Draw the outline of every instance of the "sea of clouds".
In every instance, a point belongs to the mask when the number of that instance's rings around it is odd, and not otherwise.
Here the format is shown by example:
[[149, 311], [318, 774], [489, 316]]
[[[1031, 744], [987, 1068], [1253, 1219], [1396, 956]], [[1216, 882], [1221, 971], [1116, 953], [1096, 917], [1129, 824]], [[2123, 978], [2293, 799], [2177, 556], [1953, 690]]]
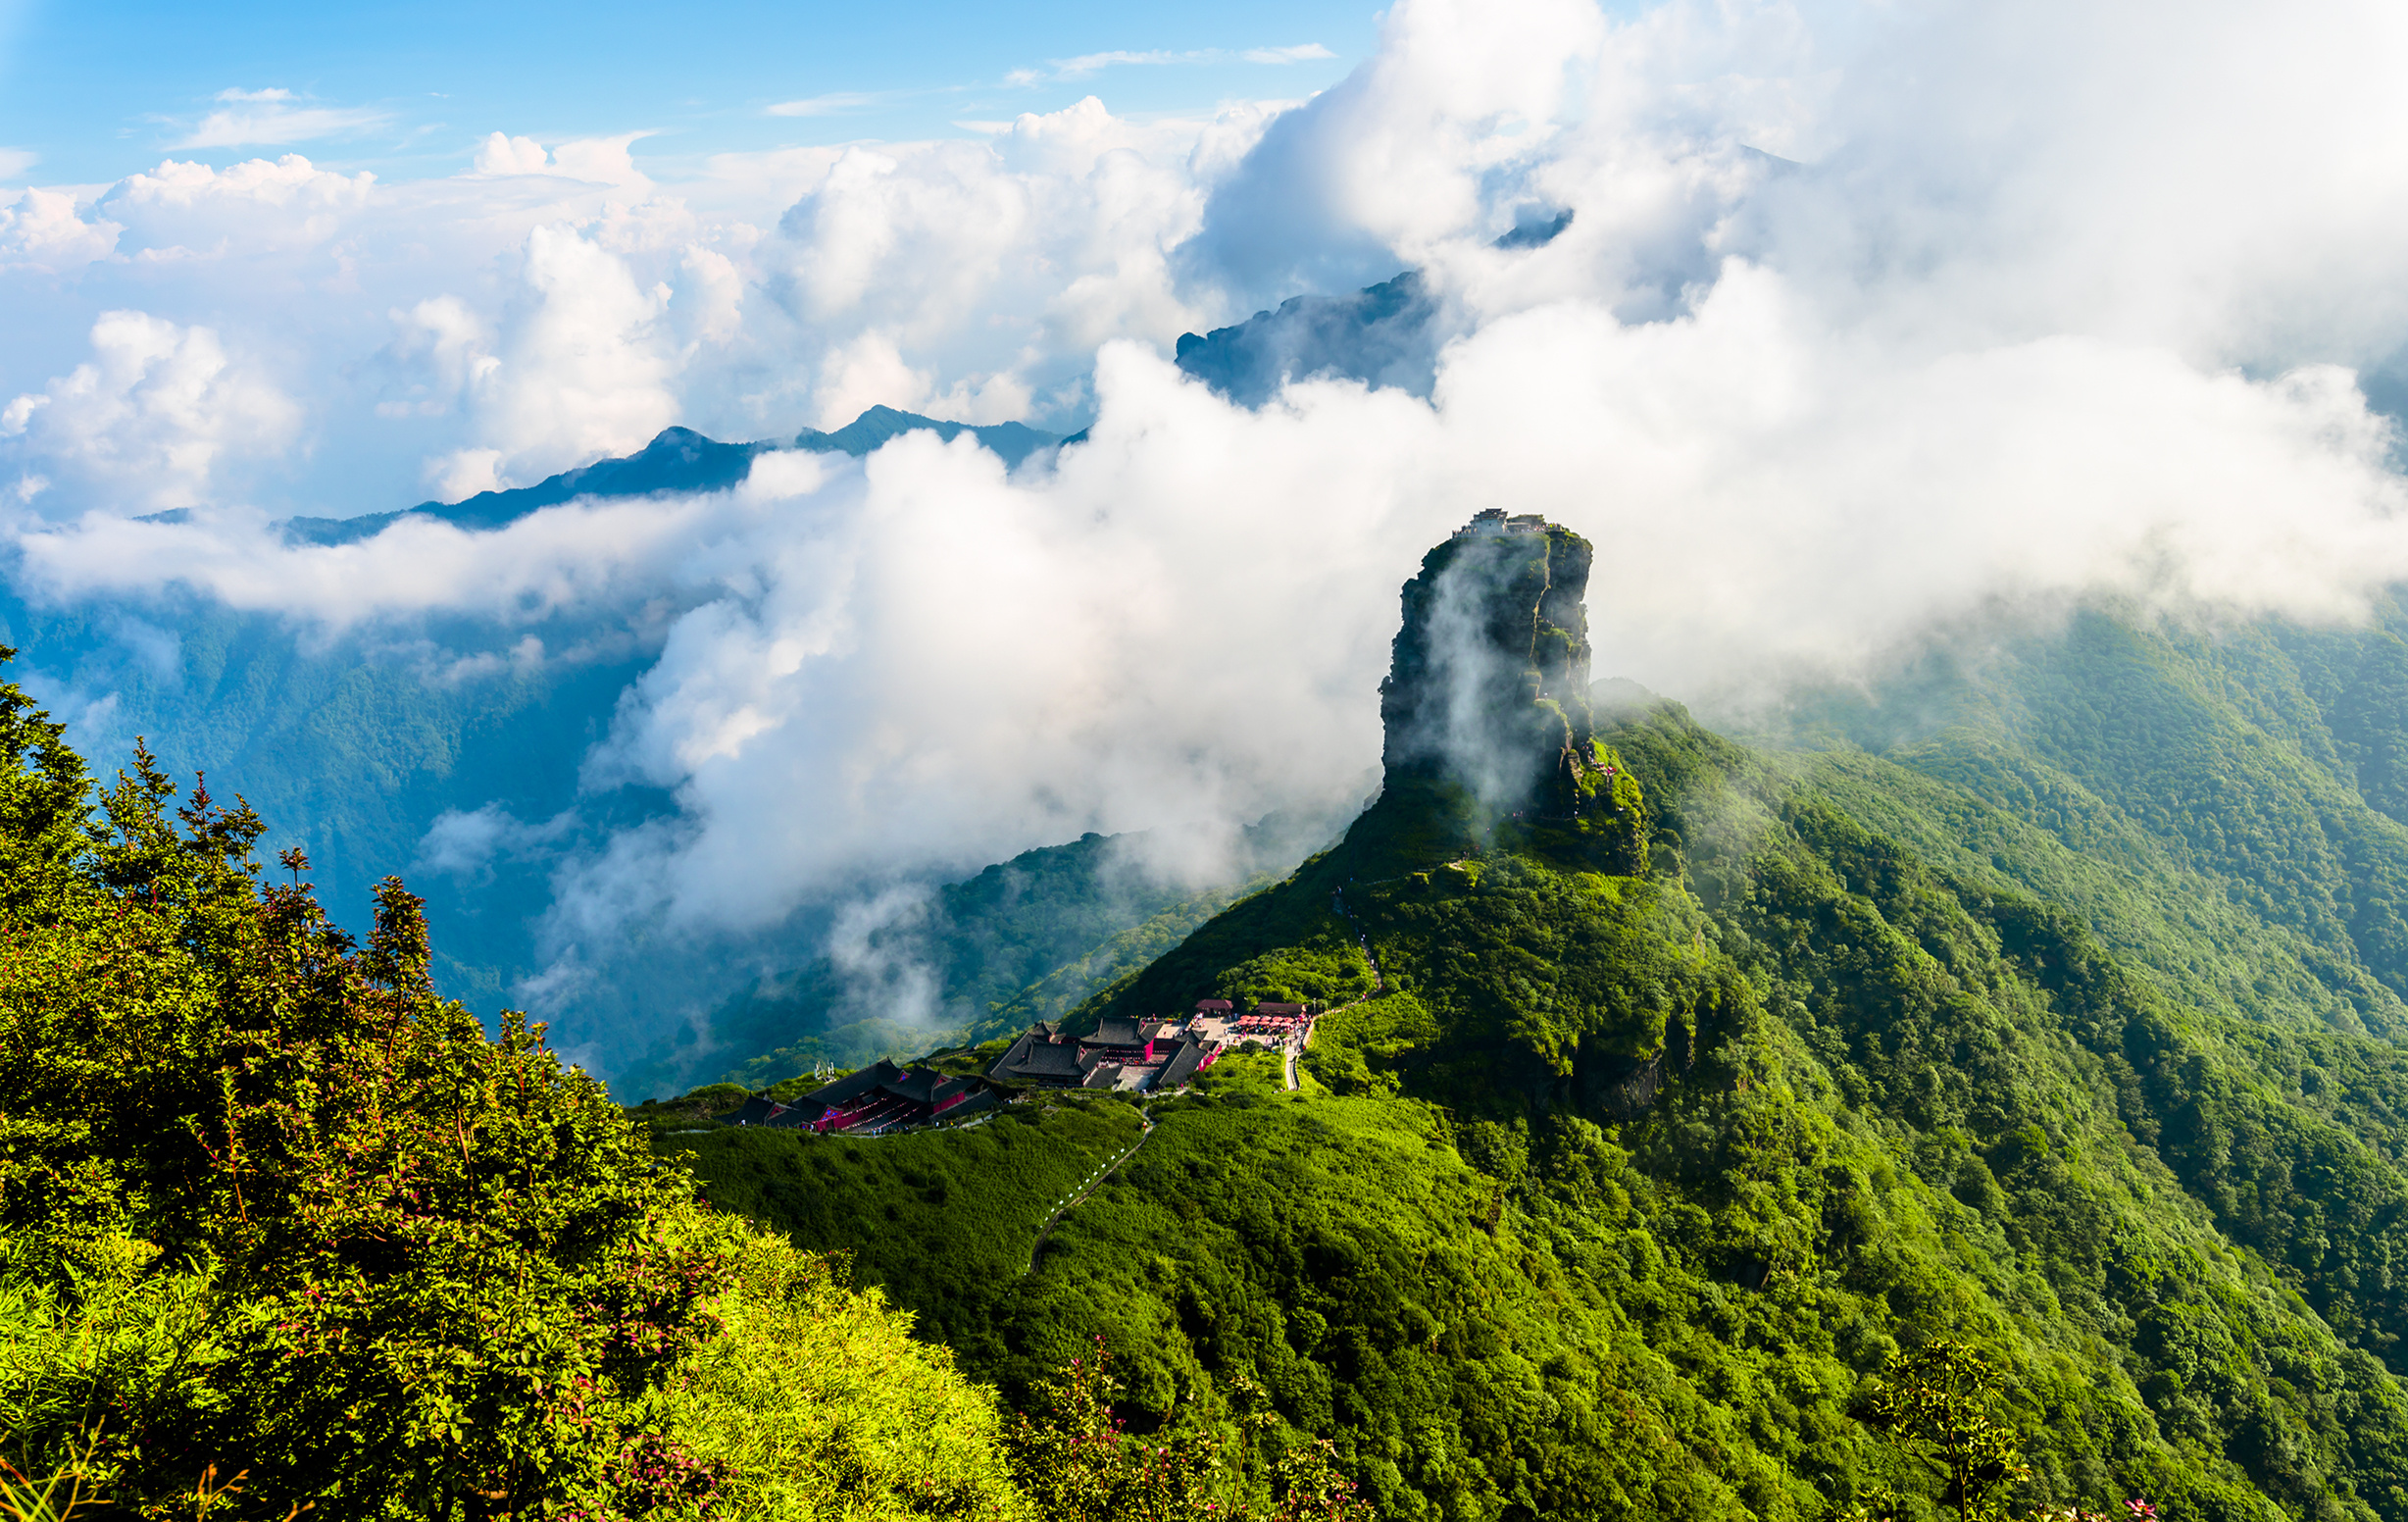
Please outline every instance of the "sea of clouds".
[[[971, 867], [1085, 831], [1243, 820], [1360, 795], [1401, 583], [1426, 547], [1483, 505], [1545, 513], [1598, 543], [1590, 602], [1598, 669], [1682, 695], [1857, 673], [1963, 613], [2106, 591], [2175, 607], [2342, 619], [2408, 570], [2397, 423], [2376, 406], [2408, 371], [2408, 16], [2381, 4], [1669, 4], [1617, 20], [1581, 0], [1398, 0], [1362, 67], [1309, 102], [1231, 102], [1209, 119], [1124, 121], [1096, 100], [952, 141], [850, 144], [716, 160], [677, 184], [648, 180], [624, 138], [545, 144], [496, 131], [454, 178], [392, 184], [285, 157], [216, 168], [170, 160], [110, 185], [0, 191], [0, 311], [22, 336], [0, 360], [0, 491], [13, 579], [42, 599], [140, 604], [174, 586], [322, 633], [466, 619], [497, 632], [673, 608], [663, 644], [584, 765], [588, 788], [666, 787], [677, 809], [559, 866], [539, 996], [568, 1000], [632, 937], [741, 935], [861, 880]], [[559, 506], [488, 534], [412, 522], [356, 545], [286, 546], [270, 523], [461, 496], [633, 449], [671, 423], [741, 439], [838, 424], [876, 402], [979, 423], [1018, 418], [1091, 437], [1013, 473], [970, 441], [907, 435], [863, 462], [778, 452], [722, 494]], [[1302, 378], [1258, 411], [1231, 407], [1171, 366], [1172, 340], [1302, 292], [1347, 290], [1413, 267], [1437, 296], [1437, 379], [1429, 396]], [[1570, 228], [1542, 248], [1499, 249], [1500, 232], [1566, 209]]]

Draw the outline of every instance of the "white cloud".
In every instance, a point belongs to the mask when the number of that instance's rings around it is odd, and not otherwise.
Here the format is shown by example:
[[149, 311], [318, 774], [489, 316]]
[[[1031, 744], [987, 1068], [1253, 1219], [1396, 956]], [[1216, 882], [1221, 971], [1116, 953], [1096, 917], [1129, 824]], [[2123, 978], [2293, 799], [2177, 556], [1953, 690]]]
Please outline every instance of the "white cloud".
[[1588, 0], [1522, 0], [1506, 26], [1491, 9], [1454, 3], [1398, 3], [1382, 20], [1380, 49], [1345, 80], [1273, 123], [1232, 178], [1218, 188], [1187, 262], [1200, 274], [1225, 280], [1248, 300], [1307, 289], [1342, 289], [1386, 277], [1399, 259], [1421, 263], [1443, 241], [1475, 228], [1498, 184], [1548, 154], [1574, 79], [1593, 66], [1607, 32], [1605, 20]]
[[[686, 927], [763, 925], [846, 872], [877, 878], [919, 863], [988, 860], [1014, 840], [1193, 818], [1250, 818], [1281, 801], [1329, 801], [1357, 784], [1385, 626], [1414, 518], [1432, 516], [1401, 491], [1428, 410], [1393, 393], [1324, 392], [1298, 414], [1238, 414], [1136, 350], [1106, 356], [1106, 430], [1056, 476], [1015, 482], [983, 451], [920, 435], [896, 443], [814, 496], [759, 520], [722, 592], [681, 617], [597, 765], [599, 779], [627, 778], [677, 788], [690, 830], [631, 836], [566, 881], [560, 931], [591, 952], [617, 916], [642, 899]], [[1319, 432], [1341, 427], [1396, 467], [1372, 472], [1323, 454]]]
[[482, 493], [506, 489], [512, 482], [502, 472], [508, 457], [505, 451], [491, 447], [466, 447], [426, 460], [422, 476], [436, 501], [457, 502]]
[[350, 135], [388, 126], [392, 119], [388, 112], [371, 108], [346, 108], [296, 104], [293, 92], [278, 87], [250, 91], [232, 88], [219, 92], [220, 109], [207, 114], [198, 125], [173, 146], [181, 150], [301, 143], [333, 136]]
[[1255, 48], [1242, 51], [1238, 56], [1248, 63], [1281, 65], [1285, 64], [1333, 60], [1336, 55], [1317, 42], [1296, 45]]
[[530, 232], [519, 256], [519, 278], [497, 332], [456, 295], [435, 296], [390, 316], [399, 332], [379, 354], [389, 379], [379, 413], [392, 419], [463, 415], [466, 441], [429, 459], [425, 478], [446, 501], [533, 480], [566, 468], [632, 450], [677, 420], [677, 401], [670, 384], [686, 359], [704, 344], [731, 337], [741, 299], [727, 261], [706, 249], [689, 249], [684, 268], [690, 310], [680, 312], [691, 340], [680, 347], [668, 315], [674, 292], [669, 285], [640, 286], [625, 258], [564, 226], [543, 226]]
[[413, 869], [461, 878], [486, 877], [499, 859], [543, 854], [574, 825], [574, 815], [564, 814], [537, 825], [520, 820], [496, 803], [471, 811], [448, 809], [437, 817], [422, 839]]
[[30, 150], [12, 147], [0, 146], [0, 180], [14, 179], [22, 177], [39, 161], [39, 155]]
[[689, 243], [679, 266], [686, 278], [673, 298], [672, 309], [695, 343], [724, 344], [733, 339], [741, 330], [745, 283], [742, 272], [729, 256], [711, 248]]
[[474, 173], [482, 176], [547, 176], [621, 187], [646, 187], [651, 183], [632, 162], [630, 144], [650, 134], [639, 130], [609, 137], [567, 140], [548, 150], [534, 139], [494, 131], [480, 145], [473, 161]]
[[377, 405], [380, 415], [391, 417], [444, 415], [487, 386], [500, 367], [485, 323], [457, 296], [443, 295], [422, 300], [406, 311], [396, 310], [388, 315], [399, 331], [382, 355], [398, 375], [394, 395]]
[[72, 194], [33, 187], [18, 194], [11, 205], [0, 206], [0, 268], [25, 268], [47, 274], [62, 274], [109, 256], [123, 228], [105, 219], [83, 220]]
[[[2369, 2], [2306, 16], [2232, 5], [1838, 11], [1780, 4], [1675, 4], [1615, 21], [1581, 0], [1399, 0], [1371, 61], [1309, 103], [1235, 102], [1211, 122], [1129, 121], [1091, 99], [968, 139], [727, 156], [663, 188], [636, 175], [627, 136], [552, 146], [495, 134], [462, 178], [389, 186], [285, 160], [219, 170], [170, 163], [101, 196], [13, 200], [0, 238], [17, 315], [151, 282], [117, 348], [53, 357], [33, 322], [0, 412], [12, 497], [52, 511], [218, 497], [231, 458], [294, 445], [292, 413], [240, 404], [270, 353], [322, 429], [390, 430], [403, 460], [343, 508], [398, 506], [418, 466], [449, 496], [626, 451], [671, 421], [762, 438], [884, 401], [989, 421], [1080, 395], [1097, 411], [1091, 443], [1012, 475], [967, 443], [907, 437], [863, 465], [765, 455], [746, 489], [700, 499], [559, 507], [486, 536], [417, 523], [357, 546], [288, 548], [231, 510], [177, 525], [17, 522], [19, 553], [44, 595], [137, 600], [167, 583], [332, 627], [444, 614], [513, 631], [557, 617], [642, 625], [662, 645], [589, 775], [670, 788], [679, 813], [562, 861], [559, 944], [597, 966], [635, 928], [757, 926], [869, 873], [975, 864], [1084, 830], [1242, 818], [1284, 800], [1343, 795], [1378, 753], [1375, 694], [1401, 583], [1430, 541], [1490, 501], [1547, 513], [1599, 542], [1591, 598], [1601, 667], [1681, 693], [1793, 670], [1849, 673], [1973, 607], [2051, 605], [2086, 591], [2332, 618], [2408, 568], [2408, 499], [2356, 375], [2401, 371], [2407, 350], [2408, 101], [2408, 18]], [[1293, 294], [1382, 279], [1409, 261], [1425, 269], [1444, 340], [1430, 400], [1323, 380], [1237, 412], [1170, 369], [1169, 341]], [[1544, 248], [1500, 251], [1497, 234], [1562, 209], [1576, 220]], [[32, 267], [45, 238], [75, 253], [91, 295]]]
[[908, 367], [892, 339], [878, 332], [867, 332], [824, 355], [818, 388], [819, 406], [817, 425], [825, 429], [842, 426], [868, 407], [881, 403], [915, 411], [928, 395], [930, 376]]
[[846, 114], [878, 103], [882, 97], [875, 94], [855, 92], [837, 92], [774, 104], [766, 108], [766, 114], [774, 117], [810, 118]]
[[1107, 68], [1121, 66], [1155, 66], [1205, 61], [1210, 55], [1199, 51], [1175, 52], [1159, 51], [1106, 51], [1053, 62], [1052, 68], [1056, 78], [1079, 77]]
[[350, 175], [318, 169], [304, 156], [289, 153], [276, 160], [252, 159], [220, 169], [199, 162], [169, 160], [118, 182], [100, 198], [94, 209], [114, 220], [153, 262], [168, 254], [182, 258], [221, 259], [238, 250], [253, 255], [269, 250], [312, 247], [330, 242], [346, 223], [368, 209], [376, 182], [373, 173]]
[[82, 476], [122, 511], [172, 508], [196, 503], [226, 460], [273, 455], [294, 441], [300, 410], [267, 379], [229, 355], [215, 330], [200, 326], [185, 328], [135, 310], [104, 313], [89, 332], [91, 359], [38, 392], [19, 394], [0, 413], [0, 432], [52, 471]]
[[1049, 77], [1056, 80], [1080, 78], [1114, 67], [1215, 66], [1240, 62], [1261, 65], [1279, 65], [1331, 60], [1337, 56], [1319, 43], [1262, 47], [1237, 50], [1219, 49], [1106, 51], [1052, 61], [1047, 71], [1016, 71], [1006, 81], [1026, 86]]
[[282, 612], [323, 629], [338, 631], [364, 621], [436, 613], [499, 614], [512, 625], [607, 602], [625, 586], [657, 591], [661, 579], [646, 568], [654, 556], [671, 561], [707, 506], [661, 512], [640, 504], [553, 508], [492, 535], [471, 534], [434, 520], [409, 519], [366, 544], [287, 547], [259, 515], [218, 512], [177, 524], [88, 518], [68, 526], [22, 529], [16, 536], [32, 585], [54, 596], [106, 595], [129, 600], [163, 587], [186, 586], [237, 610]]
[[894, 380], [945, 372], [946, 385], [928, 384], [916, 396], [963, 382], [1032, 395], [1067, 382], [1085, 370], [1098, 343], [1130, 334], [1168, 347], [1179, 331], [1210, 320], [1176, 290], [1168, 251], [1194, 229], [1203, 202], [1191, 162], [1196, 133], [1193, 125], [1141, 126], [1115, 117], [1093, 96], [1055, 113], [1023, 115], [988, 141], [848, 147], [780, 221], [778, 237], [753, 253], [769, 288], [803, 327], [815, 353], [816, 414], [831, 417], [857, 397], [866, 356], [875, 354]]
[[480, 428], [486, 443], [503, 449], [517, 474], [538, 476], [638, 446], [677, 419], [677, 401], [668, 384], [677, 365], [656, 329], [671, 294], [665, 286], [641, 287], [626, 262], [566, 228], [537, 228], [525, 248], [523, 302], [508, 330], [499, 362], [484, 374]]
[[550, 165], [549, 151], [538, 142], [526, 136], [511, 136], [495, 130], [483, 141], [474, 159], [474, 172], [482, 175], [520, 175], [548, 173]]

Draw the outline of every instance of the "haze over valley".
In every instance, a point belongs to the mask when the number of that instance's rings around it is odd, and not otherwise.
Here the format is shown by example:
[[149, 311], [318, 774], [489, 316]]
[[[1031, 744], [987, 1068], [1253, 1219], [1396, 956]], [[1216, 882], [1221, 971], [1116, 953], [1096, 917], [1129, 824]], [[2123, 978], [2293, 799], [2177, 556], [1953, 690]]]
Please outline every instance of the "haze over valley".
[[[731, 16], [727, 48], [562, 16], [559, 58], [492, 75], [465, 15], [277, 32], [239, 79], [214, 32], [162, 13], [115, 59], [58, 8], [0, 14], [0, 439], [2, 913], [0, 1282], [0, 1405], [64, 1475], [93, 1400], [92, 1483], [151, 1515], [247, 1463], [261, 1515], [725, 1516], [1798, 1517], [2408, 1518], [2408, 22], [2386, 8], [1398, 2], [1387, 10]], [[907, 1369], [894, 1390], [808, 1383], [823, 1353]], [[193, 1383], [146, 1358], [179, 1337], [224, 1361]], [[507, 1279], [534, 1348], [486, 1334]]]

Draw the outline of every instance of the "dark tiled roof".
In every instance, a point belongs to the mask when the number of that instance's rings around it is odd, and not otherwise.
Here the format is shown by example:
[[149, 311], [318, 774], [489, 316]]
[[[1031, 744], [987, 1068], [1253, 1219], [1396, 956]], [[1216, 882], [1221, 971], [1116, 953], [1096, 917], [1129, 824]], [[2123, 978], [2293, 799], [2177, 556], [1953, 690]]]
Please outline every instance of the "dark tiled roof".
[[755, 1095], [747, 1100], [745, 1104], [727, 1118], [731, 1124], [762, 1125], [771, 1123], [773, 1113], [783, 1108], [765, 1096]]
[[1223, 1013], [1233, 1012], [1235, 1006], [1229, 999], [1199, 999], [1194, 1007], [1199, 1013]]
[[1024, 1035], [988, 1069], [989, 1077], [998, 1081], [1076, 1081], [1082, 1072], [1079, 1047], [1071, 1043], [1058, 1044], [1045, 1040], [1034, 1030]]
[[730, 1122], [754, 1127], [792, 1128], [808, 1124], [822, 1113], [821, 1107], [800, 1100], [781, 1104], [763, 1096], [756, 1096], [729, 1117]]
[[933, 1105], [961, 1089], [963, 1080], [928, 1069], [906, 1073], [905, 1077], [880, 1085], [884, 1092], [919, 1103]]
[[1269, 1016], [1297, 1016], [1304, 1013], [1306, 1007], [1301, 1003], [1258, 1001], [1254, 1007], [1254, 1013]]
[[994, 1107], [1001, 1101], [993, 1089], [982, 1089], [944, 1112], [942, 1119], [950, 1123]]
[[1138, 1020], [1126, 1017], [1115, 1017], [1102, 1020], [1093, 1034], [1079, 1039], [1083, 1043], [1091, 1045], [1135, 1047], [1144, 1045], [1149, 1035]]
[[850, 1076], [817, 1090], [795, 1101], [798, 1106], [814, 1106], [813, 1115], [819, 1114], [819, 1108], [839, 1107], [907, 1077], [906, 1071], [889, 1061], [882, 1060]]
[[1033, 1048], [1025, 1069], [1031, 1074], [1065, 1076], [1081, 1071], [1080, 1054], [1075, 1046], [1062, 1044], [1046, 1043]]
[[1156, 1082], [1155, 1088], [1159, 1091], [1172, 1089], [1188, 1081], [1200, 1066], [1205, 1052], [1205, 1043], [1200, 1040], [1188, 1039], [1180, 1041], [1172, 1053]]

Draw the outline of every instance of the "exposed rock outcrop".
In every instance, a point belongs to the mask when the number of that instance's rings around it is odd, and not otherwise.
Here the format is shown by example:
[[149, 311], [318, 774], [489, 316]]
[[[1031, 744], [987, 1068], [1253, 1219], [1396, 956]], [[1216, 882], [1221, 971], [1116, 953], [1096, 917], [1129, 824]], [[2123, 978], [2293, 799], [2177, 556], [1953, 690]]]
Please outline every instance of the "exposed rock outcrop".
[[1403, 591], [1404, 616], [1381, 695], [1386, 780], [1427, 779], [1459, 784], [1494, 812], [1565, 819], [1578, 817], [1595, 789], [1585, 588], [1594, 550], [1587, 540], [1569, 530], [1524, 518], [1509, 532], [1464, 533], [1433, 548]]

